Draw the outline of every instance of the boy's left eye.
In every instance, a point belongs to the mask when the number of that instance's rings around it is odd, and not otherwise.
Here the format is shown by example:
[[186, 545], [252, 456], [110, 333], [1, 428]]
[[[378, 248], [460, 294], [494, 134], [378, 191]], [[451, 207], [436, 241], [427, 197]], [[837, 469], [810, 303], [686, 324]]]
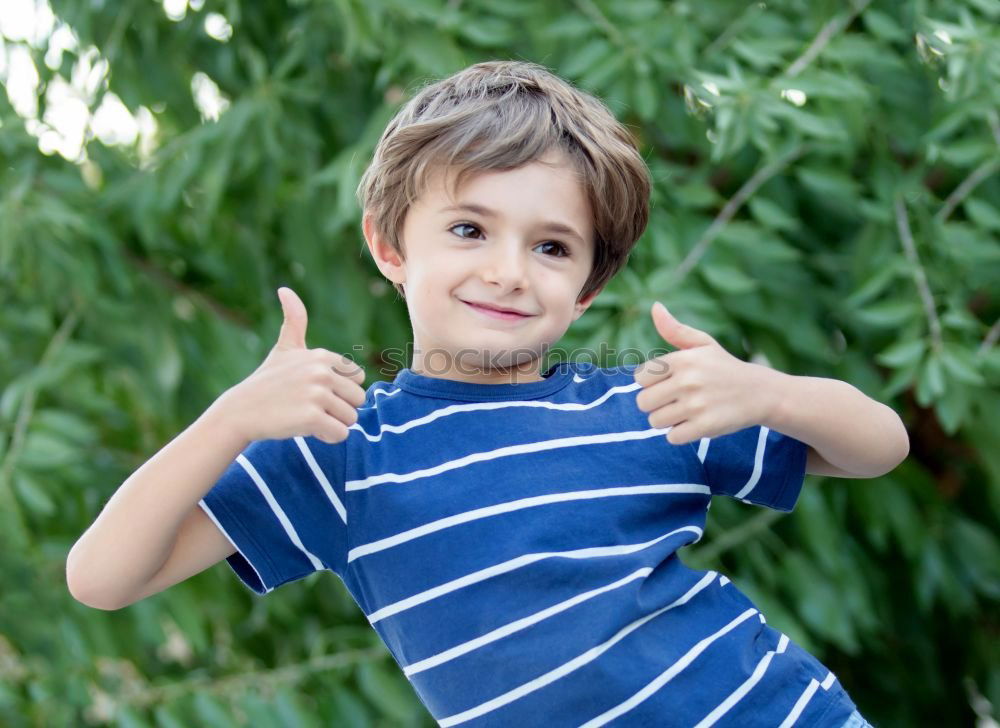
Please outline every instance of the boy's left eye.
[[[538, 245], [554, 245], [559, 252], [559, 257], [569, 257], [569, 248], [564, 244], [557, 241], [546, 241]], [[481, 234], [477, 226], [467, 223], [459, 223], [449, 228], [449, 231], [454, 231], [460, 228], [470, 229]], [[461, 237], [469, 237], [471, 236], [459, 233], [455, 233]]]
[[547, 241], [539, 244], [540, 245], [552, 245], [557, 246], [557, 250], [561, 251], [560, 257], [568, 257], [569, 252], [566, 246], [562, 243], [554, 241]]

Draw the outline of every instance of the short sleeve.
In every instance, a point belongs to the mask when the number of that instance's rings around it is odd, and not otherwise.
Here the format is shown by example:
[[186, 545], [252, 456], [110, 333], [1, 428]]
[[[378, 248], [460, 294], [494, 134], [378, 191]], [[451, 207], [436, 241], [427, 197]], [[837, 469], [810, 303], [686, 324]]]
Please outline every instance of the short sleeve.
[[346, 559], [347, 515], [344, 503], [345, 443], [328, 444], [311, 436], [254, 441], [236, 458], [198, 504], [220, 529], [237, 550], [226, 560], [242, 582], [260, 596], [279, 586], [304, 577], [316, 571], [327, 569], [342, 575]]
[[740, 500], [784, 511], [791, 511], [797, 500], [804, 481], [808, 445], [797, 439], [758, 424], [720, 437], [702, 439], [694, 444], [703, 466], [706, 480], [713, 494], [729, 495]]

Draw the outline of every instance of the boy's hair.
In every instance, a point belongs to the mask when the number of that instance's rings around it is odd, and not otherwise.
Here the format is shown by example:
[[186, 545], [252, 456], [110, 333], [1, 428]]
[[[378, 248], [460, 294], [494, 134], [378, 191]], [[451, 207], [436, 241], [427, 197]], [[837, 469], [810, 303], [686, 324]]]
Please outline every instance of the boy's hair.
[[[594, 217], [595, 248], [592, 270], [577, 300], [600, 288], [626, 264], [630, 252], [647, 225], [650, 189], [649, 172], [628, 130], [602, 102], [535, 63], [516, 61], [492, 61], [475, 64], [449, 77], [424, 86], [390, 121], [375, 148], [372, 162], [362, 177], [356, 193], [363, 210], [371, 213], [378, 233], [405, 259], [400, 237], [406, 212], [424, 188], [429, 174], [438, 163], [457, 167], [456, 187], [467, 177], [486, 170], [510, 170], [537, 160], [552, 148], [567, 152], [577, 171]], [[405, 297], [402, 285], [393, 284], [397, 291]]]

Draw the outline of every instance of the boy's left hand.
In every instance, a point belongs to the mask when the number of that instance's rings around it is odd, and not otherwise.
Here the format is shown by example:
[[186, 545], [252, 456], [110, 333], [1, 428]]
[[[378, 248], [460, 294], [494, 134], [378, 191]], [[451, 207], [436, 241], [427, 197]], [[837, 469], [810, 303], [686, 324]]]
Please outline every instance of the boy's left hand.
[[644, 388], [637, 394], [636, 403], [642, 411], [649, 412], [649, 425], [658, 428], [673, 427], [665, 437], [671, 444], [680, 445], [706, 437], [716, 437], [762, 423], [769, 418], [777, 401], [781, 378], [787, 375], [765, 366], [743, 361], [730, 354], [708, 333], [680, 323], [658, 302], [651, 308], [654, 325], [664, 340], [679, 349], [645, 361], [635, 371], [635, 380]]

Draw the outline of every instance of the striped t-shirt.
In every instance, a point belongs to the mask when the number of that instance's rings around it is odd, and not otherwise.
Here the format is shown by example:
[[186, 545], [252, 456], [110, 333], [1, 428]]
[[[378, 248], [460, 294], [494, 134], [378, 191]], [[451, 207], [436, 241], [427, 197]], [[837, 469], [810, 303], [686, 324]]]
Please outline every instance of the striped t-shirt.
[[392, 382], [373, 383], [346, 440], [332, 446], [312, 437], [255, 441], [246, 448], [199, 503], [237, 549], [227, 562], [247, 586], [259, 595], [321, 569], [336, 572], [441, 726], [820, 726], [842, 726], [855, 706], [829, 669], [764, 621], [764, 617], [724, 574], [687, 568], [676, 551], [701, 538], [711, 495], [722, 494], [787, 512], [795, 503], [804, 480], [807, 445], [764, 426], [675, 446], [636, 404], [635, 366], [604, 368], [586, 362], [564, 361], [552, 365], [538, 382], [483, 384], [429, 377], [404, 368]]

